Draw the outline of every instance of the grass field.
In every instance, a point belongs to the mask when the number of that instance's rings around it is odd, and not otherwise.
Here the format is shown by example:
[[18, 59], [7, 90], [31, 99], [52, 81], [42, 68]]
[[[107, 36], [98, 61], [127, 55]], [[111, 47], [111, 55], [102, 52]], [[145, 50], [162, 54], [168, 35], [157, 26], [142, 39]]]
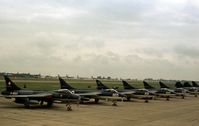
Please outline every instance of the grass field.
[[[59, 80], [57, 79], [42, 79], [18, 78], [20, 79], [11, 78], [18, 86], [23, 88], [25, 84], [27, 88], [28, 89], [45, 90], [54, 90], [59, 89], [60, 85], [59, 84]], [[79, 80], [75, 79], [73, 80], [69, 79], [64, 81], [69, 82], [67, 83], [71, 84], [71, 85], [76, 88], [85, 89], [89, 88], [92, 89], [96, 89], [96, 84], [95, 80]], [[123, 86], [121, 81], [115, 80], [101, 80], [104, 84], [111, 88], [114, 87], [118, 87], [120, 91], [122, 88], [123, 90]], [[141, 81], [128, 81], [129, 83], [135, 87], [139, 88], [143, 88], [143, 82]], [[2, 78], [0, 78], [0, 90], [3, 90], [1, 89], [5, 88], [5, 80]], [[155, 86], [153, 87], [159, 88], [159, 84], [156, 82], [150, 82], [150, 85]], [[170, 85], [168, 86], [172, 87], [175, 85]]]

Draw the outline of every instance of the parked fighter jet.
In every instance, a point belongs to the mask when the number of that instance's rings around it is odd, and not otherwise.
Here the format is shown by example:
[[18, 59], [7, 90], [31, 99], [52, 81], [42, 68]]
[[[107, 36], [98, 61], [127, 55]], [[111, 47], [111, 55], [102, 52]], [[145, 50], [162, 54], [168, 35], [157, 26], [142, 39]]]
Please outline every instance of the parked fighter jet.
[[68, 89], [74, 93], [79, 95], [81, 96], [81, 100], [82, 102], [84, 101], [88, 101], [90, 99], [95, 99], [95, 103], [99, 103], [97, 102], [101, 99], [104, 99], [108, 101], [112, 101], [114, 106], [115, 104], [116, 106], [116, 101], [118, 100], [122, 100], [123, 95], [119, 94], [116, 90], [112, 89], [99, 90], [77, 89], [73, 87], [70, 85], [60, 77], [59, 76], [60, 86], [61, 84], [61, 89]]
[[185, 81], [187, 82], [184, 82], [183, 88], [184, 88], [190, 91], [191, 92], [197, 92], [197, 87], [192, 86], [189, 82]]
[[[120, 94], [125, 95], [127, 100], [129, 101], [131, 98], [136, 98], [136, 94], [138, 99], [138, 94], [139, 95], [143, 95], [142, 98], [143, 100], [144, 98], [145, 102], [148, 102], [148, 99], [151, 99], [147, 96], [148, 94], [149, 93], [145, 90], [140, 89], [136, 89], [133, 87], [129, 85], [126, 85], [128, 84], [124, 82], [126, 87], [131, 88], [133, 89], [116, 90], [120, 93]], [[109, 89], [110, 89], [110, 88], [103, 84], [101, 81], [97, 80], [96, 79], [97, 88], [98, 90]], [[140, 99], [142, 97], [140, 96], [139, 96]]]
[[195, 87], [199, 88], [199, 85], [194, 81], [192, 81], [192, 86]]
[[[117, 92], [120, 92], [118, 93], [122, 96], [126, 95], [125, 96], [129, 97], [134, 93], [136, 92], [134, 91], [130, 90], [132, 91], [126, 90], [117, 90]], [[108, 87], [101, 82], [102, 81], [96, 80], [97, 89], [100, 90], [106, 90], [104, 89], [108, 90], [107, 89], [112, 89], [110, 88]], [[116, 91], [115, 89], [111, 88], [113, 89], [111, 90], [115, 90]]]
[[[190, 83], [189, 85], [189, 82], [185, 82], [183, 85], [180, 81], [176, 82], [175, 87], [178, 88], [182, 88], [188, 91], [185, 92], [195, 96], [196, 98], [198, 94], [198, 88], [194, 86], [193, 87]], [[192, 83], [193, 85], [193, 82]]]
[[[127, 82], [123, 80], [122, 79], [123, 86], [125, 91], [134, 91], [132, 98], [133, 96], [133, 98], [144, 99], [146, 103], [147, 102], [148, 102], [149, 99], [153, 99], [153, 98], [148, 90], [143, 88], [136, 88], [131, 85]], [[128, 102], [129, 101], [131, 97], [127, 97]]]
[[199, 87], [198, 83], [197, 83], [194, 81], [192, 81], [192, 86], [196, 88], [197, 90], [198, 93], [199, 91]]
[[196, 85], [195, 84], [193, 84], [194, 82], [191, 83], [195, 86], [192, 86], [191, 84], [188, 83], [190, 82], [185, 82], [183, 85], [179, 80], [177, 83], [176, 81], [175, 87], [178, 88], [183, 88], [189, 91], [190, 92], [188, 93], [197, 91], [197, 88], [195, 87]]
[[163, 88], [157, 89], [148, 84], [146, 81], [143, 81], [144, 85], [144, 88], [147, 89], [152, 93], [159, 97], [162, 97], [167, 99], [165, 100], [169, 100], [169, 98], [173, 95], [171, 94], [175, 94], [175, 92], [167, 88]]
[[125, 90], [132, 90], [136, 92], [133, 94], [142, 95], [150, 95], [151, 92], [148, 92], [150, 91], [144, 88], [136, 88], [131, 85], [127, 82], [123, 80], [122, 79], [123, 86]]
[[77, 95], [72, 93], [72, 92], [66, 89], [63, 90], [63, 89], [52, 91], [46, 91], [30, 90], [26, 90], [22, 89], [15, 84], [9, 77], [5, 76], [4, 75], [6, 86], [6, 90], [5, 90], [1, 92], [2, 96], [9, 99], [13, 98], [15, 99], [14, 103], [24, 104], [26, 108], [27, 108], [31, 107], [29, 106], [35, 104], [39, 104], [42, 106], [44, 102], [47, 102], [47, 107], [51, 107], [53, 104], [53, 102], [57, 101], [61, 102], [66, 103], [67, 110], [71, 110], [70, 102], [78, 102], [80, 98], [81, 97]]
[[171, 90], [173, 92], [175, 92], [176, 96], [181, 96], [184, 100], [185, 94], [187, 91], [186, 89], [182, 88], [178, 88], [172, 89], [166, 85], [162, 82], [161, 81], [159, 82], [160, 88], [165, 88]]
[[98, 103], [99, 99], [98, 100], [98, 95], [102, 93], [101, 92], [97, 90], [92, 90], [88, 89], [90, 90], [86, 89], [77, 89], [73, 87], [60, 77], [59, 76], [60, 88], [61, 89], [67, 89], [71, 91], [75, 94], [81, 95], [81, 99], [82, 103], [84, 101], [90, 101], [88, 100], [92, 98], [95, 99], [95, 103]]

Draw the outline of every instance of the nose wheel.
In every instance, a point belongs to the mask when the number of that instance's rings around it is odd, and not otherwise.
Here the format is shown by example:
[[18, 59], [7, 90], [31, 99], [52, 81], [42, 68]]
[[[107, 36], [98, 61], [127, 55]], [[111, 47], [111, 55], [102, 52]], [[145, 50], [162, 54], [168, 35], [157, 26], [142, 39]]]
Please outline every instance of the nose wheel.
[[112, 106], [117, 106], [117, 100], [113, 100], [112, 102]]
[[66, 110], [68, 111], [72, 111], [72, 107], [70, 103], [67, 103], [66, 106]]

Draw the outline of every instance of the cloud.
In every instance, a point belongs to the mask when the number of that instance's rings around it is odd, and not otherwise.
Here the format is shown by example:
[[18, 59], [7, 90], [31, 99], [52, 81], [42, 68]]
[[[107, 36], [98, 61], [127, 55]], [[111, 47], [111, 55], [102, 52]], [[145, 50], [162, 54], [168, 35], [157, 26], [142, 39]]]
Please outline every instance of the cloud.
[[0, 0], [0, 61], [0, 69], [6, 71], [36, 72], [46, 74], [69, 74], [74, 75], [78, 74], [84, 76], [100, 75], [104, 76], [146, 78], [144, 77], [184, 79], [185, 78], [198, 80], [198, 64], [199, 60], [198, 53], [199, 48], [198, 41], [198, 4], [197, 2], [190, 0], [161, 0], [163, 1], [153, 0], [149, 1], [145, 0], [141, 1], [133, 0], [111, 0], [107, 1], [103, 0], [84, 0], [80, 1], [68, 0], [62, 0], [58, 1], [48, 0], [35, 1], [29, 0], [19, 0], [17, 3], [12, 0]]
[[[188, 46], [180, 45], [178, 46], [176, 46], [174, 51], [175, 51], [177, 55], [181, 58], [187, 58], [191, 60], [191, 61], [198, 60], [199, 62], [199, 49], [195, 46], [191, 45], [193, 46], [187, 45]], [[198, 45], [197, 43], [196, 45]]]

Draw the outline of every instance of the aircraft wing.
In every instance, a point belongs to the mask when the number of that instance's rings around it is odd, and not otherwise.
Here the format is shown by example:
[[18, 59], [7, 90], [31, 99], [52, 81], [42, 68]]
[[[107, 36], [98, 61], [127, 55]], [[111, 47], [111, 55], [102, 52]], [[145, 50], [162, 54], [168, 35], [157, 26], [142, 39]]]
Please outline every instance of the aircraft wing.
[[98, 98], [102, 100], [108, 100], [106, 101], [113, 100], [123, 100], [123, 98], [118, 96], [99, 96]]
[[78, 99], [54, 99], [54, 102], [57, 103], [63, 103], [74, 102], [78, 102], [80, 100]]
[[97, 91], [95, 92], [80, 93], [75, 93], [80, 96], [86, 96], [84, 97], [89, 96], [97, 96], [102, 93], [100, 92], [102, 91]]
[[119, 92], [120, 94], [125, 95], [130, 95], [136, 93], [136, 91], [122, 91], [124, 92]]
[[52, 96], [52, 94], [50, 93], [42, 93], [38, 94], [26, 95], [16, 95], [18, 94], [14, 95], [16, 94], [12, 95], [2, 95], [3, 97], [10, 98], [31, 98], [36, 97], [40, 98], [41, 97], [45, 97]]

